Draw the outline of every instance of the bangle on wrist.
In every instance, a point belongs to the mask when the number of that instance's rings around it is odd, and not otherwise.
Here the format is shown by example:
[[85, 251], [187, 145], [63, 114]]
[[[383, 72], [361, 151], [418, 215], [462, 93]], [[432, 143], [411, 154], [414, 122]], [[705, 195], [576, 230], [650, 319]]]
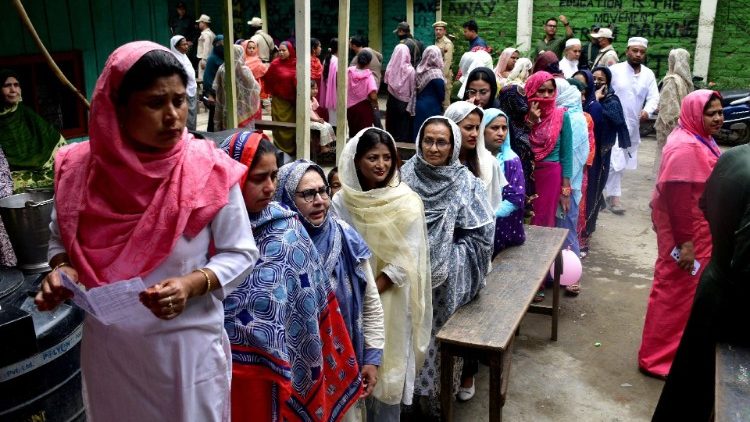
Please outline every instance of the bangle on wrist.
[[193, 271], [202, 273], [205, 278], [206, 282], [206, 289], [204, 293], [203, 292], [203, 296], [211, 291], [211, 281], [210, 277], [208, 273], [205, 269], [201, 268], [200, 268]]
[[53, 268], [53, 272], [64, 266], [68, 266], [70, 265], [66, 262], [61, 262]]
[[561, 195], [567, 197], [569, 197], [571, 194], [572, 189], [568, 186], [563, 186], [561, 189]]

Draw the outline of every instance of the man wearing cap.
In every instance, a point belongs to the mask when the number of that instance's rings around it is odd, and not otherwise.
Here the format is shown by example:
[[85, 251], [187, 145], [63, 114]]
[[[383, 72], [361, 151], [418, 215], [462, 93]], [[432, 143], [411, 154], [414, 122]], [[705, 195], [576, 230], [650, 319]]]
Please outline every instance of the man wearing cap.
[[563, 57], [559, 62], [559, 67], [562, 71], [566, 79], [567, 78], [571, 78], [574, 73], [578, 71], [578, 65], [582, 47], [580, 39], [573, 38], [566, 40], [565, 49], [563, 53]]
[[400, 44], [404, 44], [409, 48], [411, 59], [411, 63], [413, 67], [417, 66], [421, 60], [424, 47], [423, 43], [413, 37], [410, 31], [410, 26], [406, 21], [401, 21], [393, 32], [398, 36]]
[[254, 42], [258, 49], [258, 55], [263, 63], [269, 63], [273, 57], [272, 57], [275, 50], [275, 45], [272, 37], [262, 29], [263, 23], [261, 19], [257, 17], [253, 17], [248, 23], [249, 27], [250, 40]]
[[[564, 46], [566, 41], [573, 37], [573, 31], [568, 20], [564, 15], [560, 15], [557, 19], [553, 17], [546, 20], [544, 27], [545, 34], [544, 38], [538, 41], [532, 51], [531, 62], [535, 62], [538, 55], [545, 51], [553, 51], [561, 59]], [[558, 24], [558, 21], [564, 25], [566, 33], [564, 37], [557, 38], [556, 33]]]
[[599, 52], [594, 60], [592, 64], [592, 69], [599, 66], [604, 66], [609, 67], [619, 62], [619, 58], [617, 53], [612, 46], [613, 38], [613, 34], [611, 28], [601, 28], [597, 32], [590, 35], [593, 41], [598, 42], [599, 48]]
[[443, 104], [444, 108], [447, 108], [450, 104], [450, 96], [453, 76], [451, 67], [453, 58], [454, 46], [452, 42], [447, 35], [447, 23], [443, 21], [438, 21], [433, 24], [435, 39], [435, 45], [441, 50], [444, 64], [443, 71], [443, 75], [446, 81], [445, 96]]
[[646, 55], [648, 41], [641, 37], [633, 37], [628, 40], [628, 46], [626, 51], [627, 61], [612, 65], [609, 69], [612, 75], [611, 87], [618, 96], [621, 102], [629, 134], [629, 140], [618, 139], [618, 143], [612, 148], [610, 169], [605, 188], [607, 200], [607, 206], [614, 214], [623, 214], [625, 210], [620, 202], [622, 177], [625, 169], [632, 170], [637, 169], [637, 154], [640, 141], [639, 126], [641, 121], [646, 120], [657, 108], [659, 100], [659, 92], [653, 71], [643, 65]]
[[[592, 69], [593, 62], [598, 54], [599, 52], [599, 48], [598, 41], [592, 38], [588, 38], [588, 42], [583, 43], [581, 55], [579, 59], [579, 70], [584, 69]], [[596, 34], [601, 28], [599, 24], [593, 24], [588, 35], [589, 37], [593, 34]]]
[[197, 58], [200, 60], [199, 65], [199, 72], [198, 79], [202, 80], [206, 65], [206, 61], [210, 54], [213, 48], [213, 43], [216, 36], [210, 28], [211, 18], [203, 13], [196, 22], [197, 22], [201, 33], [198, 42], [196, 54]]

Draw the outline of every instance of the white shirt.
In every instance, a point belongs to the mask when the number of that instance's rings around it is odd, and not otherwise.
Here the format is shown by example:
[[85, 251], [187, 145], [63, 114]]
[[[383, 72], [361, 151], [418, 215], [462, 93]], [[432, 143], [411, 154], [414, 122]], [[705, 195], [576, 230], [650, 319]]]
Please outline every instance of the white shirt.
[[572, 61], [564, 57], [559, 61], [559, 69], [564, 73], [565, 78], [569, 78], [573, 77], [573, 74], [578, 71], [578, 61]]
[[[212, 222], [193, 239], [180, 238], [165, 261], [143, 279], [145, 286], [151, 286], [169, 277], [182, 276], [198, 268], [209, 268], [215, 273], [221, 286], [210, 294], [189, 299], [183, 313], [171, 320], [159, 320], [144, 306], [139, 303], [133, 307], [131, 319], [107, 326], [86, 315], [81, 350], [81, 363], [88, 420], [95, 421], [130, 420], [229, 421], [231, 365], [231, 355], [228, 338], [224, 330], [224, 315], [222, 299], [236, 287], [252, 269], [259, 256], [239, 185], [235, 185], [230, 191], [228, 204], [217, 213]], [[55, 211], [52, 215], [49, 257], [65, 251], [61, 241]], [[213, 240], [217, 254], [207, 259], [208, 244]]]
[[[645, 111], [651, 115], [657, 108], [659, 100], [659, 92], [653, 71], [642, 64], [637, 75], [632, 66], [626, 62], [620, 62], [609, 67], [612, 74], [612, 81], [611, 85], [621, 102], [630, 137], [631, 147], [626, 151], [616, 146], [613, 149], [611, 163], [614, 171], [619, 171], [623, 169], [635, 169], [637, 165], [637, 151], [641, 140], [639, 131], [641, 110]], [[629, 157], [626, 152], [630, 153]]]

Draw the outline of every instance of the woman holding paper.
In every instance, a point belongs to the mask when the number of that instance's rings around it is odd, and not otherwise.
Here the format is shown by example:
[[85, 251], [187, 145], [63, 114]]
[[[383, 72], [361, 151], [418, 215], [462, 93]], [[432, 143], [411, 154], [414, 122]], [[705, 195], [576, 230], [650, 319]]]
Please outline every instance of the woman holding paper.
[[60, 273], [90, 289], [117, 289], [119, 281], [141, 278], [145, 288], [129, 307], [128, 318], [106, 324], [90, 314], [85, 319], [81, 356], [88, 419], [93, 421], [122, 419], [123, 415], [132, 420], [229, 420], [229, 375], [231, 368], [228, 338], [223, 329], [223, 299], [252, 267], [259, 254], [252, 237], [246, 235], [251, 229], [238, 182], [246, 169], [209, 143], [195, 139], [185, 130], [187, 115], [186, 73], [178, 61], [165, 48], [150, 42], [133, 42], [116, 49], [109, 58], [93, 94], [89, 141], [61, 149], [56, 158], [55, 179], [56, 201], [51, 223], [50, 266], [54, 269], [44, 280], [35, 301], [40, 310], [51, 310], [73, 293], [61, 285]]

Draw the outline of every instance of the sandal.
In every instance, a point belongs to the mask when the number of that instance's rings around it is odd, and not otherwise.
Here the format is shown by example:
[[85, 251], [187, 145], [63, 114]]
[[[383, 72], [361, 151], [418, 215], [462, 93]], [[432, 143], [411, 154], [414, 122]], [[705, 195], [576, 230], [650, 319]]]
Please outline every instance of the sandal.
[[579, 295], [580, 293], [580, 284], [576, 283], [571, 285], [565, 286], [565, 295], [568, 296], [574, 297]]
[[538, 303], [544, 301], [545, 297], [545, 293], [544, 290], [538, 290], [533, 299], [534, 304], [535, 303]]

